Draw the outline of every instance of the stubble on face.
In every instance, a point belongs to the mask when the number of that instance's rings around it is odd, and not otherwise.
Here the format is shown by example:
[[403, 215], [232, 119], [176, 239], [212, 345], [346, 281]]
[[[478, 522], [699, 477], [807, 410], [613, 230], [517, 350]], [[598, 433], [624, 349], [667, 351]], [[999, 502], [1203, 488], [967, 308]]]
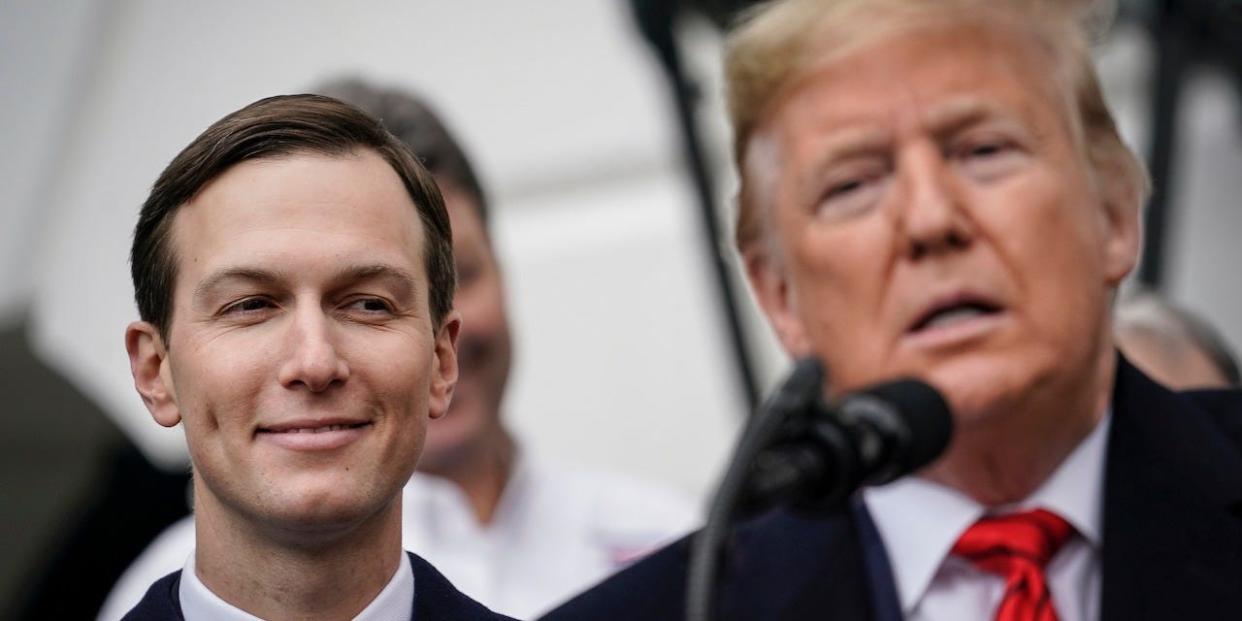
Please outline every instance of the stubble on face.
[[242, 522], [300, 536], [349, 528], [390, 512], [421, 451], [427, 419], [447, 407], [447, 395], [439, 394], [442, 335], [429, 316], [421, 221], [397, 174], [376, 154], [366, 151], [337, 157], [304, 154], [242, 163], [215, 180], [177, 214], [172, 233], [181, 260], [167, 375], [183, 420], [196, 472], [196, 502]]

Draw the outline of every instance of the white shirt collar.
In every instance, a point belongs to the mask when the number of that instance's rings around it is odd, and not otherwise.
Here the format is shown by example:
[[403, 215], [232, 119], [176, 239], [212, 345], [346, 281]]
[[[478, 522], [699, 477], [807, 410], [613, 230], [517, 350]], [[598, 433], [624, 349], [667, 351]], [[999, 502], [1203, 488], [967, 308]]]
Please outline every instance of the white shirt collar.
[[[183, 567], [179, 589], [179, 596], [183, 615], [186, 621], [261, 621], [260, 619], [228, 603], [207, 588], [197, 577], [194, 564], [195, 554], [191, 553]], [[403, 553], [397, 570], [386, 585], [364, 610], [354, 617], [354, 621], [385, 621], [413, 619], [414, 577], [408, 554]]]
[[[907, 615], [918, 605], [953, 545], [964, 530], [985, 514], [985, 508], [957, 490], [916, 477], [906, 477], [885, 486], [868, 488], [863, 491], [864, 500], [887, 550], [902, 609]], [[998, 509], [995, 514], [1043, 507], [1068, 520], [1094, 549], [1099, 550], [1102, 527], [1102, 497], [1105, 454], [1111, 414], [1107, 411], [1102, 420], [1035, 492], [1015, 505]]]

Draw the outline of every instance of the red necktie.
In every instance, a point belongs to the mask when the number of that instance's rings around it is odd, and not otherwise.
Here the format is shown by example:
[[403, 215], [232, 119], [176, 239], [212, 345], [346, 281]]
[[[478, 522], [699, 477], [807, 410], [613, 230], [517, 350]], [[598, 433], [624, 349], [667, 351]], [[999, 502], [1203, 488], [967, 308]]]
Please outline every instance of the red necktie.
[[1046, 510], [1038, 509], [1022, 513], [984, 517], [966, 530], [953, 547], [952, 553], [968, 560], [981, 570], [998, 575], [1005, 580], [1005, 591], [995, 616], [995, 621], [1059, 621], [1046, 582], [1044, 568], [1072, 533], [1073, 529], [1064, 519]]

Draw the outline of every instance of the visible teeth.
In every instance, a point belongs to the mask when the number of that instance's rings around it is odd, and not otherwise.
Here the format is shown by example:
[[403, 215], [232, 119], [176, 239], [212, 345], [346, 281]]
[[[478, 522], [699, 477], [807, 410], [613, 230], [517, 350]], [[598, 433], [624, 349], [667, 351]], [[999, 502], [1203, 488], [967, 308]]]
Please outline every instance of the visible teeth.
[[290, 432], [299, 433], [319, 433], [338, 430], [342, 430], [352, 427], [348, 425], [338, 424], [337, 424], [314, 428], [298, 428], [289, 430]]
[[924, 326], [924, 328], [938, 327], [964, 321], [975, 317], [984, 314], [983, 310], [977, 307], [969, 306], [959, 306], [938, 313], [929, 320]]

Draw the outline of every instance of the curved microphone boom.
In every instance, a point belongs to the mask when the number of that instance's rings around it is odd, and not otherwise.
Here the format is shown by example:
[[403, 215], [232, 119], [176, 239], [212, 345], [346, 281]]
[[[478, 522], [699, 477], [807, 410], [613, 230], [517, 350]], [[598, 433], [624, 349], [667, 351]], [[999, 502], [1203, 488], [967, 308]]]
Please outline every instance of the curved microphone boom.
[[864, 484], [883, 484], [918, 469], [934, 460], [946, 448], [952, 432], [952, 419], [946, 402], [934, 388], [918, 380], [906, 379], [880, 384], [846, 396], [831, 406], [823, 400], [823, 366], [815, 359], [798, 360], [791, 374], [766, 401], [744, 433], [711, 504], [707, 522], [692, 543], [687, 590], [686, 611], [688, 621], [711, 621], [716, 575], [722, 562], [721, 548], [734, 521], [781, 504], [815, 512], [826, 512], [840, 508], [853, 492]]
[[832, 408], [817, 399], [786, 421], [766, 449], [757, 455], [740, 500], [742, 514], [753, 514], [778, 504], [789, 503], [800, 509], [816, 511], [831, 511], [862, 485], [882, 485], [932, 462], [947, 446], [952, 431], [952, 419], [946, 402], [934, 388], [918, 380], [904, 379], [874, 386], [848, 395]]

